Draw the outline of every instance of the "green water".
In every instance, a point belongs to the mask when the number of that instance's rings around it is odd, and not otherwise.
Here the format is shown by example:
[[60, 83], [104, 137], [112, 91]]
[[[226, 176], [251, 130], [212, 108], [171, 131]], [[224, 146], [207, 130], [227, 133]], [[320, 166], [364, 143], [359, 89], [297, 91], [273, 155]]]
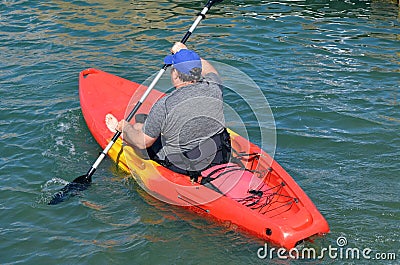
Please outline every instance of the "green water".
[[[0, 264], [9, 264], [298, 264], [376, 264], [376, 260], [349, 260], [345, 259], [299, 260], [259, 259], [256, 252], [265, 242], [201, 218], [180, 208], [160, 202], [148, 195], [108, 160], [104, 161], [95, 175], [93, 185], [79, 196], [56, 206], [47, 206], [49, 184], [62, 186], [88, 170], [100, 150], [87, 128], [81, 113], [78, 94], [78, 72], [92, 66], [140, 83], [157, 71], [173, 42], [181, 38], [205, 3], [201, 1], [55, 1], [0, 1], [0, 146], [1, 150], [0, 163]], [[378, 261], [383, 264], [399, 264], [400, 210], [399, 194], [400, 144], [400, 31], [398, 6], [389, 1], [247, 1], [231, 0], [215, 6], [192, 36], [188, 44], [206, 58], [228, 64], [246, 73], [257, 83], [268, 100], [275, 118], [277, 133], [276, 159], [291, 174], [312, 200], [330, 224], [331, 233], [305, 245], [320, 249], [331, 245], [335, 248], [338, 236], [346, 237], [349, 248], [371, 248], [374, 253], [395, 253], [398, 260]]]

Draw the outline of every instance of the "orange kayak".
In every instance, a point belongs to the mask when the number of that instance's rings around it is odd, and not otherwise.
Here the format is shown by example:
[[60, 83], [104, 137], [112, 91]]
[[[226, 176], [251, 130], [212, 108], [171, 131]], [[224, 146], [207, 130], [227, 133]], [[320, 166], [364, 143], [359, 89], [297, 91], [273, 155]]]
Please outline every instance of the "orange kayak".
[[[182, 206], [196, 213], [224, 224], [230, 224], [232, 228], [237, 228], [263, 239], [275, 245], [289, 249], [295, 247], [299, 243], [315, 235], [322, 235], [329, 232], [329, 225], [310, 199], [289, 174], [269, 155], [254, 144], [229, 129], [234, 150], [233, 155], [241, 166], [235, 164], [223, 165], [215, 169], [210, 169], [204, 174], [213, 173], [218, 175], [212, 183], [214, 188], [198, 183], [192, 183], [188, 176], [176, 173], [160, 165], [154, 161], [142, 159], [133, 148], [124, 144], [122, 140], [118, 139], [107, 155], [122, 169], [131, 173], [140, 186], [154, 196], [168, 203]], [[109, 112], [119, 119], [124, 118], [126, 114], [142, 96], [147, 88], [136, 83], [97, 69], [90, 68], [81, 72], [79, 78], [79, 93], [82, 112], [88, 127], [93, 136], [103, 149], [114, 135], [107, 127], [105, 123], [105, 117]], [[148, 113], [155, 101], [165, 94], [153, 89], [137, 113]]]

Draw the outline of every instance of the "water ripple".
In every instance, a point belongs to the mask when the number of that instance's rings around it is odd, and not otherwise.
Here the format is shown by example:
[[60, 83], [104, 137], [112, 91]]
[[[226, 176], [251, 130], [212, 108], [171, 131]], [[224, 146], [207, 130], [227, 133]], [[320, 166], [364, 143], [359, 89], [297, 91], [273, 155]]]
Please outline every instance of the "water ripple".
[[[135, 81], [142, 81], [159, 69], [172, 44], [183, 36], [202, 5], [202, 1], [118, 1], [102, 0], [97, 2], [56, 0], [52, 1], [2, 1], [0, 20], [0, 170], [2, 181], [0, 196], [0, 208], [3, 213], [0, 229], [2, 255], [1, 264], [19, 263], [36, 264], [51, 263], [72, 264], [78, 262], [84, 264], [163, 264], [167, 263], [188, 264], [234, 261], [238, 264], [259, 263], [255, 252], [263, 243], [236, 231], [231, 224], [216, 224], [180, 209], [163, 204], [148, 195], [122, 173], [108, 160], [104, 161], [91, 188], [68, 202], [49, 208], [46, 203], [48, 193], [85, 172], [98, 154], [99, 148], [89, 132], [80, 111], [78, 92], [78, 72], [89, 67], [96, 67]], [[275, 116], [278, 142], [276, 158], [296, 180], [326, 217], [332, 228], [332, 233], [314, 243], [319, 247], [326, 247], [340, 235], [346, 235], [351, 244], [388, 252], [398, 249], [399, 191], [398, 172], [400, 167], [399, 54], [398, 44], [399, 34], [398, 6], [389, 1], [279, 1], [233, 0], [215, 6], [187, 44], [205, 57], [229, 64], [248, 74], [258, 85], [268, 100]], [[244, 104], [233, 97], [227, 97], [228, 103], [237, 110], [252, 132], [256, 133], [253, 117]]]

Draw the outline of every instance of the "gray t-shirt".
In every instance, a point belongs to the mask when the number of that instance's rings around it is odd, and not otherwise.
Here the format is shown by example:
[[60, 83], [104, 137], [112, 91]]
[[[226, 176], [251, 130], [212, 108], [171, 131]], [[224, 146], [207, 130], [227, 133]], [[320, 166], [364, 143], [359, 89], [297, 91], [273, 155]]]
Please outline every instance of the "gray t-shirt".
[[168, 95], [158, 100], [153, 106], [146, 120], [143, 128], [143, 132], [150, 137], [155, 138], [162, 136], [162, 141], [163, 149], [157, 154], [160, 159], [165, 159], [165, 156], [169, 154], [181, 153], [195, 148], [198, 144], [214, 135], [223, 131], [225, 124], [223, 109], [223, 102], [221, 82], [218, 76], [214, 73], [208, 73], [202, 81], [175, 90]]

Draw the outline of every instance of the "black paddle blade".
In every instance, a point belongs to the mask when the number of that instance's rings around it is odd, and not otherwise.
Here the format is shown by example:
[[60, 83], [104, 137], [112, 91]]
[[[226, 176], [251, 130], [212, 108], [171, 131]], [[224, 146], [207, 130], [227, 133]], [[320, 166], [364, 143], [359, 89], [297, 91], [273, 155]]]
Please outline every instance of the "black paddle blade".
[[49, 205], [55, 205], [64, 201], [71, 197], [75, 196], [75, 195], [79, 194], [79, 192], [87, 189], [90, 185], [91, 181], [91, 177], [87, 175], [83, 175], [73, 180], [73, 182], [69, 183], [63, 188], [58, 192], [54, 194], [51, 200], [48, 204]]
[[87, 175], [83, 175], [74, 179], [72, 183], [82, 184], [86, 184], [86, 185], [90, 184], [92, 180], [90, 175], [86, 174]]

